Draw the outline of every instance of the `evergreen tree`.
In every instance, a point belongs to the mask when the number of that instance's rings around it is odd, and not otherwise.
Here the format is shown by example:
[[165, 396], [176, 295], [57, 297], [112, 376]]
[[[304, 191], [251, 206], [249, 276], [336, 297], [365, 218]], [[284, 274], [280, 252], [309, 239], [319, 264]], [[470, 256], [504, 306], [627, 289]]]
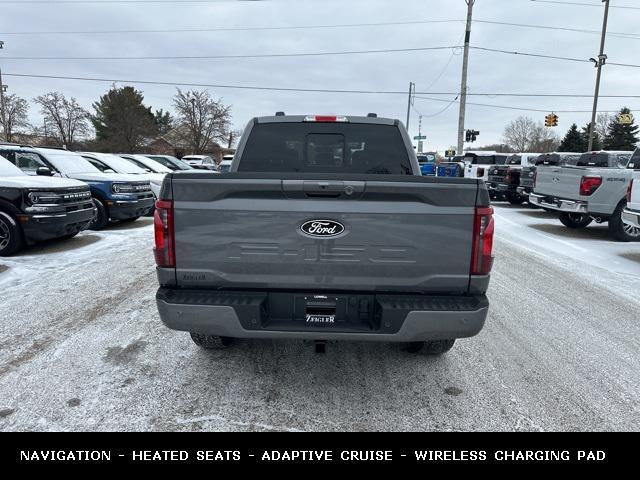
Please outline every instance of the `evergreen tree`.
[[164, 111], [161, 109], [155, 111], [154, 119], [158, 133], [162, 135], [167, 133], [174, 128], [174, 119], [169, 111]]
[[579, 132], [576, 124], [573, 123], [563, 139], [558, 148], [558, 152], [583, 152], [586, 150], [586, 146], [583, 135]]
[[144, 106], [143, 102], [144, 98], [141, 92], [130, 86], [119, 88], [114, 86], [93, 105], [95, 112], [91, 119], [96, 131], [96, 139], [100, 149], [105, 151], [133, 153], [138, 151], [142, 148], [145, 139], [156, 134], [157, 130], [154, 115], [149, 107]]
[[638, 135], [640, 128], [635, 123], [627, 124], [623, 124], [619, 122], [620, 115], [627, 114], [631, 114], [630, 109], [625, 107], [620, 110], [619, 114], [610, 121], [608, 128], [607, 134], [604, 140], [604, 148], [607, 150], [620, 150], [631, 151], [635, 149], [635, 147], [639, 140]]
[[[584, 148], [583, 152], [588, 149], [589, 141], [589, 133], [590, 125], [588, 122], [582, 129], [581, 134], [583, 138]], [[603, 149], [602, 142], [600, 136], [596, 130], [594, 133], [592, 145], [592, 151], [597, 151]]]

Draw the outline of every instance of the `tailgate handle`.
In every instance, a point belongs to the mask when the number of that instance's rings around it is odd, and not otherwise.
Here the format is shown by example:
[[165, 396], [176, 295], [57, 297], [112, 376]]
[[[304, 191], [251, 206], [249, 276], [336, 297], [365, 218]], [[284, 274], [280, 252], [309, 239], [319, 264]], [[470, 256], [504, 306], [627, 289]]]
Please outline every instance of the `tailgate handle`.
[[364, 182], [325, 181], [303, 181], [303, 191], [307, 197], [326, 197], [337, 198], [343, 195], [350, 196], [356, 193], [361, 193], [364, 189]]

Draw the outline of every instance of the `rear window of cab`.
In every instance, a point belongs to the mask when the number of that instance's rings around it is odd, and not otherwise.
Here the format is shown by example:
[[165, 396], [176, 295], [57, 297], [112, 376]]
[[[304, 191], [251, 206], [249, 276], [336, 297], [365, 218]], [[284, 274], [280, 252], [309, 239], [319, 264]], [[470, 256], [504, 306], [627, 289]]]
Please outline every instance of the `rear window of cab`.
[[634, 152], [629, 160], [627, 167], [628, 168], [636, 170], [640, 170], [640, 148], [639, 146]]
[[283, 172], [384, 174], [409, 175], [413, 174], [407, 148], [398, 127], [393, 125], [345, 123], [306, 123], [279, 122], [273, 123], [256, 124], [252, 128], [238, 165], [238, 172]]

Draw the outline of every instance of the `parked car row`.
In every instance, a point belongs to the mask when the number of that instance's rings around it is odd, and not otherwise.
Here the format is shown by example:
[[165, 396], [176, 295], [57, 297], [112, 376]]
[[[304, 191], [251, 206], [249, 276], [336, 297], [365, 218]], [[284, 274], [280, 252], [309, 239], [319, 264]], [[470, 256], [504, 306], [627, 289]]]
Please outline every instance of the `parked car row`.
[[560, 221], [569, 228], [584, 228], [594, 221], [598, 223], [607, 222], [611, 236], [620, 241], [633, 241], [640, 240], [640, 228], [633, 224], [633, 215], [622, 216], [630, 196], [631, 180], [640, 174], [640, 148], [633, 153], [626, 151], [600, 151], [584, 153], [575, 161], [571, 160], [564, 165], [540, 165], [537, 169], [533, 191], [529, 196], [529, 202], [534, 205], [558, 212]]
[[420, 166], [420, 171], [423, 176], [454, 177], [464, 177], [464, 164], [460, 158], [455, 158], [450, 161], [443, 161], [437, 162], [437, 157], [435, 152], [431, 153], [418, 153], [417, 156], [418, 162]]
[[597, 151], [584, 153], [566, 152], [507, 154], [487, 151], [465, 152], [464, 156], [453, 159], [464, 163], [464, 177], [484, 179], [491, 199], [504, 200], [517, 205], [526, 201], [532, 206], [558, 212], [559, 220], [568, 228], [584, 228], [593, 222], [600, 223], [607, 222], [612, 237], [620, 241], [640, 241], [640, 195], [638, 189], [640, 170], [640, 148], [633, 153], [628, 151]]
[[221, 173], [229, 170], [233, 156], [225, 156], [219, 171], [215, 161], [209, 156], [187, 156], [185, 161], [166, 155], [114, 154], [90, 152], [73, 152], [62, 149], [35, 147], [5, 143], [0, 145], [0, 256], [15, 253], [25, 245], [53, 238], [70, 238], [86, 228], [98, 230], [113, 222], [131, 222], [142, 216], [152, 214], [166, 173], [192, 170], [198, 166], [191, 166], [189, 162], [207, 166], [214, 165], [211, 173]]

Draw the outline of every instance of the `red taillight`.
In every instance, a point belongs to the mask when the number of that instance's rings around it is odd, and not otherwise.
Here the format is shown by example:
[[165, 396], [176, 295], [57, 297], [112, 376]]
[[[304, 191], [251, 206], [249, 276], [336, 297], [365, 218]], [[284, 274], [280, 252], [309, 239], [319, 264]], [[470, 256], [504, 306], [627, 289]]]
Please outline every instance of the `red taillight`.
[[627, 202], [627, 203], [631, 203], [631, 197], [633, 185], [633, 180], [632, 178], [627, 188], [626, 196]]
[[581, 196], [587, 196], [592, 195], [601, 184], [602, 182], [602, 178], [598, 176], [582, 176], [580, 184], [579, 192]]
[[309, 116], [306, 116], [304, 120], [306, 122], [348, 122], [348, 118], [344, 116], [328, 115], [313, 115]]
[[477, 177], [483, 177], [484, 175], [484, 168], [477, 168]]
[[492, 268], [493, 260], [492, 250], [494, 231], [493, 207], [476, 207], [475, 213], [471, 261], [471, 275], [485, 275], [489, 274]]
[[173, 201], [169, 200], [157, 200], [155, 205], [154, 222], [155, 243], [154, 254], [157, 266], [162, 267], [175, 268], [175, 250], [174, 227], [174, 218]]

